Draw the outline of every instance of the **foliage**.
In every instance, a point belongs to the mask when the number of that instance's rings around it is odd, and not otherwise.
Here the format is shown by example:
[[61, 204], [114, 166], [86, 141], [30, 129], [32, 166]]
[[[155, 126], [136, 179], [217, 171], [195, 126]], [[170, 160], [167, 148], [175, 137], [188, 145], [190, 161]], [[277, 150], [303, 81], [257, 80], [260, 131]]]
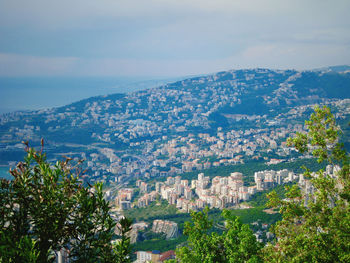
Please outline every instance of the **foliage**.
[[176, 254], [180, 262], [208, 262], [261, 262], [258, 253], [261, 248], [261, 244], [257, 242], [255, 237], [250, 229], [248, 225], [242, 224], [239, 219], [228, 210], [223, 210], [223, 215], [226, 220], [225, 228], [222, 234], [211, 232], [213, 225], [213, 221], [209, 219], [208, 214], [209, 209], [205, 209], [203, 212], [191, 212], [192, 223], [188, 222], [185, 223], [185, 227], [184, 234], [188, 235], [188, 243], [187, 245], [177, 249]]
[[164, 203], [158, 204], [160, 203], [154, 203], [149, 206], [142, 208], [135, 208], [127, 210], [124, 213], [127, 218], [132, 218], [138, 221], [142, 220], [143, 221], [150, 221], [156, 219], [163, 219], [168, 215], [176, 214], [177, 210], [175, 206]]
[[[1, 246], [0, 251], [0, 262], [20, 262], [37, 263], [39, 256], [39, 251], [35, 247], [35, 241], [28, 236], [21, 237], [19, 240], [14, 240], [1, 231], [0, 234], [0, 242]], [[9, 246], [16, 248], [16, 249], [7, 250]]]
[[[253, 206], [256, 207], [265, 207], [265, 206], [268, 201], [267, 194], [271, 192], [271, 189], [268, 189], [263, 191], [255, 193], [250, 199], [248, 203], [248, 204]], [[272, 190], [275, 191], [280, 199], [281, 199], [285, 198], [286, 190], [285, 185], [278, 185]], [[290, 187], [292, 183], [288, 183], [288, 184]]]
[[175, 239], [166, 240], [162, 239], [154, 240], [146, 240], [142, 242], [138, 242], [132, 245], [132, 250], [136, 252], [140, 250], [147, 251], [157, 250], [162, 251], [175, 250], [177, 246], [187, 241], [187, 237], [182, 235], [181, 236]]
[[116, 255], [116, 262], [121, 263], [127, 263], [131, 262], [130, 254], [131, 252], [130, 239], [127, 235], [130, 230], [131, 232], [131, 228], [132, 222], [130, 219], [126, 218], [122, 218], [119, 222], [118, 228], [119, 232], [121, 235], [121, 239], [119, 242], [117, 246], [115, 246], [114, 251]]
[[311, 194], [304, 193], [297, 185], [290, 187], [287, 195], [288, 201], [279, 199], [275, 191], [269, 195], [269, 206], [274, 207], [279, 207], [283, 218], [276, 225], [273, 230], [277, 238], [274, 244], [269, 244], [264, 250], [264, 259], [269, 262], [350, 262], [350, 211], [349, 207], [350, 195], [349, 164], [349, 156], [338, 141], [340, 130], [336, 124], [335, 120], [328, 107], [316, 108], [309, 121], [305, 121], [309, 133], [298, 133], [296, 137], [288, 140], [288, 144], [294, 147], [302, 153], [312, 152], [319, 162], [325, 162], [331, 165], [341, 165], [337, 173], [330, 175], [321, 169], [316, 173], [312, 173], [306, 167], [304, 176], [308, 178], [314, 190]]
[[[269, 214], [264, 212], [264, 208], [262, 207], [256, 207], [258, 208], [240, 209], [234, 209], [230, 210], [230, 213], [234, 216], [239, 217], [242, 223], [245, 224], [250, 224], [259, 220], [263, 222], [268, 224], [272, 224], [276, 222], [276, 221], [280, 219], [280, 214], [276, 213], [277, 214]], [[213, 210], [212, 208], [209, 212], [209, 216], [216, 222], [220, 223], [225, 221], [225, 218], [219, 215], [223, 213], [220, 210], [216, 212], [212, 211]]]
[[[177, 223], [179, 228], [180, 236], [175, 239], [164, 241], [164, 239], [149, 240], [145, 240], [132, 245], [133, 251], [144, 250], [144, 251], [155, 250], [165, 251], [169, 250], [173, 250], [179, 245], [187, 240], [187, 237], [180, 234], [183, 232], [186, 221], [190, 221], [191, 217], [189, 213], [173, 213], [171, 214], [163, 215], [159, 215], [155, 217], [145, 219], [145, 221], [151, 222], [151, 219], [160, 219], [173, 221]], [[256, 207], [258, 208], [240, 209], [234, 209], [230, 211], [231, 214], [240, 218], [241, 222], [245, 224], [250, 224], [259, 220], [264, 223], [272, 224], [281, 219], [280, 213], [272, 214], [265, 213], [263, 207]], [[209, 219], [213, 221], [213, 227], [212, 231], [222, 234], [222, 230], [218, 228], [225, 220], [222, 216], [222, 211], [218, 209], [210, 209], [208, 213]], [[146, 214], [148, 210], [142, 210], [145, 211], [145, 217], [147, 217]]]
[[[70, 158], [52, 165], [46, 161], [46, 155], [31, 148], [26, 144], [27, 155], [23, 162], [18, 163], [16, 169], [9, 171], [15, 179], [11, 180], [2, 179], [0, 183], [0, 223], [1, 227], [0, 238], [0, 262], [52, 262], [55, 257], [55, 252], [63, 248], [69, 249], [71, 260], [75, 262], [113, 262], [120, 255], [114, 252], [111, 244], [115, 223], [109, 214], [110, 207], [103, 197], [102, 184], [97, 184], [91, 189], [84, 187], [79, 179], [80, 171], [79, 164], [72, 165]], [[122, 254], [126, 250], [118, 251], [119, 243], [115, 249]]]

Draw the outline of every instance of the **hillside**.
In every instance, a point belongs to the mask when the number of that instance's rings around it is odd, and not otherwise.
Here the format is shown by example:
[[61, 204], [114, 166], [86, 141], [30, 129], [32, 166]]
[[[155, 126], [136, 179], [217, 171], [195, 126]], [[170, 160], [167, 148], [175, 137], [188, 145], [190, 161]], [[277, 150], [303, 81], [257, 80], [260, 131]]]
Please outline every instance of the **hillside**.
[[[257, 69], [232, 70], [171, 83], [159, 87], [126, 94], [115, 94], [90, 98], [62, 107], [30, 112], [18, 112], [0, 115], [0, 164], [5, 164], [20, 159], [22, 150], [18, 143], [27, 139], [33, 144], [38, 143], [41, 138], [45, 138], [50, 158], [55, 159], [64, 154], [84, 159], [96, 178], [118, 177], [167, 175], [203, 169], [206, 162], [212, 164], [223, 159], [235, 159], [239, 163], [246, 162], [245, 157], [267, 160], [288, 156], [289, 152], [284, 149], [282, 141], [290, 134], [302, 129], [303, 119], [310, 113], [313, 103], [330, 103], [341, 119], [347, 118], [349, 111], [349, 102], [350, 74], [347, 66], [343, 66], [310, 71]], [[188, 163], [198, 159], [202, 166]]]

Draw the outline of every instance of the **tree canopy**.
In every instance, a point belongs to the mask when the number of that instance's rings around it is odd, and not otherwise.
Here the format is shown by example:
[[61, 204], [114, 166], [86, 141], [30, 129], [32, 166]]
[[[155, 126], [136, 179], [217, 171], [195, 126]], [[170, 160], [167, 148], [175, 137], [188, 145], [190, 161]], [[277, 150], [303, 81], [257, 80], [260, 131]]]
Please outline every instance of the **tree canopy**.
[[308, 133], [297, 133], [295, 138], [288, 139], [288, 145], [295, 148], [302, 154], [311, 152], [316, 158], [318, 162], [328, 164], [329, 170], [321, 169], [313, 173], [305, 167], [304, 180], [299, 184], [286, 186], [287, 192], [283, 201], [275, 190], [268, 194], [269, 199], [267, 206], [278, 209], [283, 218], [273, 226], [272, 230], [275, 235], [275, 240], [263, 248], [256, 240], [248, 225], [244, 225], [228, 210], [224, 210], [223, 215], [227, 222], [221, 235], [211, 231], [213, 223], [208, 216], [208, 210], [191, 213], [192, 223], [186, 222], [184, 234], [188, 235], [188, 243], [177, 250], [178, 262], [257, 262], [261, 261], [268, 262], [350, 262], [350, 216], [349, 203], [350, 199], [349, 156], [339, 141], [341, 131], [328, 107], [316, 107], [309, 120], [305, 122]]
[[213, 221], [208, 218], [208, 209], [203, 210], [205, 211], [191, 213], [192, 222], [186, 222], [185, 225], [184, 234], [188, 236], [188, 244], [176, 250], [176, 256], [180, 262], [187, 262], [198, 263], [203, 262], [207, 263], [214, 262], [262, 262], [258, 254], [258, 253], [262, 245], [257, 240], [249, 226], [240, 222], [239, 218], [233, 215], [230, 210], [224, 210], [222, 214], [226, 220], [222, 235], [212, 231]]
[[294, 186], [289, 189], [286, 200], [279, 199], [275, 192], [270, 193], [268, 205], [279, 209], [283, 219], [277, 223], [273, 230], [276, 236], [275, 242], [267, 246], [264, 250], [264, 259], [268, 262], [350, 262], [350, 216], [349, 203], [350, 199], [349, 156], [339, 141], [340, 129], [336, 124], [335, 119], [328, 107], [324, 106], [323, 108], [317, 107], [309, 120], [305, 122], [309, 133], [298, 133], [295, 138], [289, 138], [288, 143], [302, 153], [310, 152], [316, 157], [318, 162], [325, 162], [335, 168], [331, 174], [322, 169], [315, 173], [311, 173], [306, 167], [304, 173], [308, 186], [302, 187]]
[[10, 170], [13, 180], [1, 179], [0, 184], [0, 262], [52, 262], [55, 258], [55, 254], [62, 249], [69, 251], [70, 259], [74, 262], [127, 262], [129, 255], [128, 240], [125, 235], [131, 224], [130, 220], [125, 219], [121, 222], [123, 238], [114, 248], [111, 242], [116, 224], [110, 215], [110, 208], [108, 202], [103, 198], [102, 184], [97, 184], [92, 187], [85, 187], [79, 179], [81, 172], [79, 162], [74, 165], [69, 158], [54, 165], [47, 162], [45, 154], [30, 147], [26, 144], [27, 155], [23, 162], [19, 162], [14, 170]]

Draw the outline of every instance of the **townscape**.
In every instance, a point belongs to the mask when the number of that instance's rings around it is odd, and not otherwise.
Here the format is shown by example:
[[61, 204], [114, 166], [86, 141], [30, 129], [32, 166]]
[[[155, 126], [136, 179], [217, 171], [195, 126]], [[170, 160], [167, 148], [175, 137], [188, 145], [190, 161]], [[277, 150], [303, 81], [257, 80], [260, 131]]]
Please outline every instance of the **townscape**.
[[[325, 87], [324, 92], [317, 92], [317, 81], [310, 83], [309, 90], [299, 87], [301, 81], [309, 80], [310, 75], [314, 78], [326, 78], [329, 71], [315, 72], [304, 72], [285, 70], [254, 69], [222, 72], [212, 75], [179, 81], [156, 88], [125, 94], [118, 94], [87, 99], [64, 107], [31, 112], [16, 112], [0, 116], [0, 147], [1, 165], [10, 165], [22, 157], [24, 147], [21, 141], [39, 142], [42, 137], [46, 139], [46, 150], [52, 160], [68, 156], [84, 161], [89, 173], [83, 179], [92, 183], [98, 181], [121, 184], [126, 183], [134, 179], [174, 176], [184, 173], [229, 165], [241, 164], [254, 160], [270, 164], [293, 161], [295, 156], [285, 144], [286, 138], [304, 130], [304, 120], [312, 110], [314, 103], [327, 103], [334, 107], [337, 119], [342, 120], [346, 119], [350, 112], [348, 99], [327, 98], [321, 94], [330, 92]], [[342, 82], [343, 75], [337, 75]]]
[[[134, 220], [129, 236], [135, 247], [136, 263], [151, 260], [158, 263], [175, 257], [174, 251], [163, 249], [165, 242], [170, 242], [173, 248], [184, 243], [184, 223], [192, 211], [202, 211], [207, 207], [214, 210], [214, 218], [219, 218], [219, 211], [229, 209], [242, 213], [254, 210], [259, 216], [246, 215], [244, 220], [249, 224], [257, 240], [264, 243], [272, 240], [274, 236], [268, 229], [280, 217], [276, 211], [252, 205], [251, 200], [274, 189], [284, 189], [284, 185], [299, 184], [305, 196], [314, 194], [314, 189], [309, 180], [305, 179], [300, 169], [294, 169], [310, 159], [311, 155], [302, 155], [294, 148], [286, 145], [286, 139], [308, 130], [304, 122], [317, 104], [326, 104], [331, 107], [337, 121], [344, 126], [350, 118], [350, 99], [343, 95], [343, 89], [335, 96], [327, 85], [319, 86], [319, 80], [334, 76], [347, 83], [347, 75], [327, 69], [320, 71], [304, 71], [255, 69], [221, 72], [211, 75], [189, 79], [146, 90], [125, 94], [116, 94], [91, 98], [62, 107], [30, 112], [17, 112], [0, 115], [0, 161], [3, 166], [10, 167], [23, 157], [23, 145], [19, 141], [28, 141], [36, 145], [44, 137], [48, 161], [54, 162], [59, 159], [70, 158], [76, 163], [82, 162], [81, 169], [85, 170], [80, 176], [83, 183], [89, 185], [99, 182], [104, 183], [104, 196], [112, 208], [110, 215], [117, 223], [123, 218], [142, 212], [143, 218]], [[335, 177], [338, 166], [327, 166], [326, 173]], [[144, 251], [148, 243], [163, 250]], [[153, 210], [159, 212], [147, 217], [147, 213]], [[219, 230], [223, 223], [218, 221], [215, 226]], [[299, 83], [309, 82], [307, 89]], [[115, 234], [120, 234], [117, 227]]]
[[350, 0], [329, 1], [199, 0], [183, 1], [159, 0], [113, 1], [109, 0], [89, 1], [0, 0], [0, 262], [57, 263], [281, 263], [297, 262], [350, 263]]
[[[215, 177], [211, 180], [202, 173], [198, 173], [198, 179], [190, 182], [187, 180], [181, 180], [180, 176], [172, 177], [168, 177], [165, 183], [155, 182], [155, 191], [149, 191], [153, 188], [145, 182], [137, 181], [136, 186], [143, 195], [132, 205], [131, 201], [136, 188], [128, 188], [119, 190], [119, 194], [115, 200], [115, 205], [121, 210], [128, 210], [133, 206], [142, 207], [146, 207], [159, 200], [159, 198], [164, 199], [171, 205], [175, 205], [179, 212], [186, 212], [202, 210], [206, 206], [212, 208], [225, 209], [223, 208], [245, 209], [249, 208], [249, 205], [245, 205], [255, 193], [274, 188], [275, 186], [291, 183], [297, 183], [306, 197], [304, 205], [308, 205], [308, 201], [314, 193], [315, 189], [309, 180], [305, 179], [303, 174], [296, 174], [285, 169], [280, 171], [268, 170], [255, 172], [254, 177], [254, 185], [248, 187], [244, 186], [242, 173], [234, 172], [228, 177]], [[155, 233], [165, 233], [165, 239], [177, 238], [179, 234], [178, 223], [160, 219], [152, 221], [152, 227], [145, 222], [137, 222], [133, 224], [133, 229], [130, 235], [132, 243], [138, 242], [139, 231], [144, 231], [148, 229]], [[274, 236], [269, 230], [270, 224], [262, 222], [252, 222], [257, 240], [261, 242], [271, 241]], [[144, 262], [146, 259], [151, 260], [157, 258], [155, 262], [162, 262], [162, 254], [158, 251], [147, 252], [143, 251], [137, 251], [137, 262]], [[335, 178], [339, 170], [339, 166], [334, 166], [328, 165], [325, 170], [325, 173]], [[167, 251], [167, 254], [174, 256], [174, 251]], [[111, 192], [107, 191], [105, 196], [108, 198]]]

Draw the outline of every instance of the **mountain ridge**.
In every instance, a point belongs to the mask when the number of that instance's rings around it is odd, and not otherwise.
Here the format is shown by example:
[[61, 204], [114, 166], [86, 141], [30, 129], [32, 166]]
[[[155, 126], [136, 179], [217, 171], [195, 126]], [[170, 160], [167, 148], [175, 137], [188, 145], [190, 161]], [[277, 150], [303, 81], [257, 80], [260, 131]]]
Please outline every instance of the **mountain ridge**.
[[[284, 108], [316, 103], [321, 103], [326, 99], [342, 99], [350, 97], [348, 90], [350, 86], [350, 73], [340, 73], [332, 71], [307, 71], [285, 70], [274, 70], [259, 68], [257, 69], [249, 69], [222, 71], [214, 74], [190, 78], [148, 89], [127, 93], [118, 93], [91, 97], [60, 107], [36, 111], [30, 111], [5, 114], [1, 119], [1, 124], [11, 122], [11, 116], [19, 115], [30, 116], [34, 120], [36, 115], [47, 119], [40, 125], [46, 127], [46, 123], [68, 121], [71, 127], [81, 126], [87, 128], [89, 123], [102, 125], [107, 129], [113, 121], [132, 121], [136, 119], [153, 122], [166, 121], [165, 114], [176, 123], [183, 123], [186, 118], [190, 123], [193, 119], [197, 120], [197, 124], [203, 128], [210, 128], [208, 118], [213, 115], [218, 116], [224, 121], [225, 116], [234, 114], [254, 115], [258, 114], [262, 115], [280, 111]], [[49, 116], [53, 114], [66, 114], [58, 118]], [[157, 114], [157, 119], [152, 118], [153, 114]], [[105, 118], [99, 120], [101, 113]]]
[[[125, 176], [131, 173], [149, 174], [181, 170], [189, 160], [194, 161], [196, 156], [201, 160], [213, 155], [214, 162], [227, 156], [234, 159], [242, 153], [248, 157], [261, 158], [258, 149], [269, 150], [267, 146], [271, 143], [276, 154], [268, 154], [264, 158], [276, 158], [285, 151], [281, 138], [271, 139], [269, 133], [282, 133], [283, 137], [294, 131], [292, 127], [302, 127], [303, 121], [311, 110], [314, 104], [331, 104], [341, 118], [346, 118], [350, 107], [346, 99], [350, 99], [350, 73], [325, 70], [321, 71], [274, 70], [261, 68], [223, 71], [213, 74], [194, 77], [152, 88], [123, 94], [115, 94], [92, 97], [61, 107], [32, 112], [17, 112], [0, 116], [0, 158], [0, 163], [9, 163], [12, 149], [16, 149], [18, 142], [27, 140], [38, 144], [43, 137], [52, 151], [50, 158], [55, 159], [65, 152], [87, 160], [96, 171], [102, 170], [101, 174], [114, 172]], [[261, 136], [267, 143], [253, 141]], [[203, 147], [207, 149], [205, 154], [197, 154]], [[251, 140], [251, 148], [247, 149], [245, 145]], [[237, 138], [240, 145], [236, 145], [233, 138]], [[234, 148], [235, 154], [229, 152]], [[219, 144], [213, 146], [212, 141]], [[190, 143], [197, 140], [197, 144]], [[173, 144], [177, 146], [172, 150]]]

